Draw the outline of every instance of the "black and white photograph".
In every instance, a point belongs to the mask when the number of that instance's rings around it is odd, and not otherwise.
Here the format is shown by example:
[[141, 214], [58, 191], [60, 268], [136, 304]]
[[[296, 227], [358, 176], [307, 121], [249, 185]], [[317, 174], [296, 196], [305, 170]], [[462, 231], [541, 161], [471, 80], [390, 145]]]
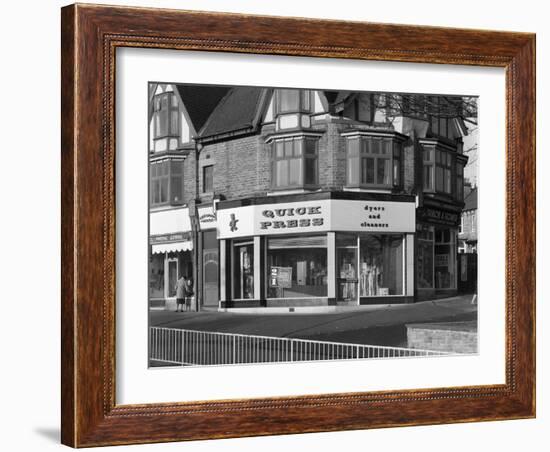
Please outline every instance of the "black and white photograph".
[[304, 361], [395, 358], [474, 354], [478, 351], [477, 319], [478, 187], [478, 100], [476, 96], [237, 86], [198, 85], [179, 83], [150, 82], [148, 87], [149, 217], [148, 255], [149, 367], [254, 364]]

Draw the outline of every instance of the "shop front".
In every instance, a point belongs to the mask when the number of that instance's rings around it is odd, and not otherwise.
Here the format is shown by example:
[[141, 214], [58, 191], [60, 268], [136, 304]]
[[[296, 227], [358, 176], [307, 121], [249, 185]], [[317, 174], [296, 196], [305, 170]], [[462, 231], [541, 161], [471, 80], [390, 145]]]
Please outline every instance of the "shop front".
[[457, 247], [458, 225], [460, 218], [459, 212], [435, 207], [423, 207], [418, 209], [417, 242], [417, 298], [421, 300], [444, 296], [453, 296], [457, 291]]
[[414, 298], [414, 253], [415, 207], [414, 197], [399, 195], [356, 194], [322, 192], [309, 195], [291, 195], [218, 203], [217, 219], [220, 248], [220, 308], [320, 306], [327, 305], [350, 305], [412, 302]]
[[193, 266], [192, 250], [193, 246], [188, 208], [180, 208], [153, 212], [150, 215], [150, 225], [149, 244], [150, 248], [149, 259], [149, 307], [159, 309], [175, 309], [176, 303], [176, 280], [182, 276], [187, 277], [192, 276]]

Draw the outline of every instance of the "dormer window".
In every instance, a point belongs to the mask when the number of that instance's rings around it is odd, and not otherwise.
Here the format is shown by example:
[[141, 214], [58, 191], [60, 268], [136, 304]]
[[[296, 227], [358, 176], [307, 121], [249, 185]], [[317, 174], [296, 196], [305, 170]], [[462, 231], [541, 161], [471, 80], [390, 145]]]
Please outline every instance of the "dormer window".
[[308, 90], [292, 89], [278, 89], [276, 92], [276, 97], [277, 113], [280, 114], [304, 112], [308, 112], [311, 111], [311, 107], [312, 101], [311, 102], [312, 91]]
[[153, 100], [153, 119], [154, 127], [153, 131], [154, 139], [158, 139], [168, 137], [176, 137], [179, 135], [178, 118], [178, 103], [176, 95], [172, 92], [166, 92], [161, 94], [156, 95]]
[[402, 141], [392, 137], [384, 137], [365, 134], [346, 134], [347, 138], [347, 160], [346, 183], [348, 187], [357, 188], [374, 188], [389, 189], [401, 186], [402, 150]]

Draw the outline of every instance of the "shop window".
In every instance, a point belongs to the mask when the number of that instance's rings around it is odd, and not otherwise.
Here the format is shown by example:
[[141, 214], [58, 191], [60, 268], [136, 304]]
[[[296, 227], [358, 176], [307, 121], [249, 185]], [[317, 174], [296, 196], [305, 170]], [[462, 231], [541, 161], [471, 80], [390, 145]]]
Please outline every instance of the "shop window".
[[214, 167], [213, 165], [203, 166], [203, 190], [201, 190], [205, 193], [212, 192], [213, 190], [213, 179]]
[[390, 138], [383, 138], [366, 136], [347, 138], [347, 185], [353, 187], [370, 187], [389, 188], [396, 187], [401, 185], [401, 170], [402, 144]]
[[237, 242], [233, 244], [233, 299], [250, 299], [254, 298], [254, 247], [253, 242]]
[[326, 235], [321, 236], [307, 236], [276, 238], [269, 238], [267, 249], [268, 266], [267, 271], [268, 285], [268, 298], [300, 298], [327, 297], [327, 246]]
[[417, 234], [417, 286], [420, 288], [433, 288], [434, 268], [434, 236], [433, 227], [424, 227]]
[[357, 259], [357, 235], [353, 234], [336, 234], [336, 241], [337, 276], [338, 300], [354, 302], [358, 300], [357, 296], [358, 292], [358, 273], [357, 268], [358, 264]]
[[183, 161], [171, 161], [168, 160], [160, 162], [153, 162], [150, 166], [150, 175], [151, 183], [150, 187], [151, 203], [152, 206], [165, 205], [167, 204], [178, 205], [183, 203]]
[[307, 137], [293, 137], [295, 138], [282, 139], [278, 140], [273, 143], [272, 156], [272, 186], [276, 189], [314, 186], [318, 184], [318, 166], [317, 149], [318, 139]]
[[155, 96], [153, 100], [153, 139], [159, 139], [169, 137], [178, 137], [179, 133], [179, 124], [178, 101], [174, 92], [167, 92]]
[[360, 244], [360, 256], [359, 289], [361, 297], [393, 295], [403, 295], [403, 285], [404, 281], [403, 276], [404, 265], [403, 246], [403, 235], [399, 234], [390, 234], [378, 235], [371, 234], [361, 237]]
[[435, 228], [435, 235], [434, 258], [435, 289], [455, 289], [456, 265], [456, 234], [454, 230], [447, 228]]
[[156, 298], [164, 298], [164, 267], [165, 257], [164, 253], [160, 254], [152, 254], [149, 267], [150, 268], [149, 283], [149, 297], [153, 299]]
[[277, 114], [287, 113], [308, 112], [311, 110], [311, 97], [312, 93], [310, 90], [288, 89], [278, 89], [276, 92], [276, 96]]

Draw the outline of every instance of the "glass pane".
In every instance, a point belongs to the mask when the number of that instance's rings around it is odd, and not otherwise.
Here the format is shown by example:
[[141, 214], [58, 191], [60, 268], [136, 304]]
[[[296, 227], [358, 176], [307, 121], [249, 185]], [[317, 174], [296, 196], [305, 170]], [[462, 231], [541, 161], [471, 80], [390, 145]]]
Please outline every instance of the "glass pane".
[[314, 247], [292, 248], [277, 248], [268, 250], [268, 298], [294, 298], [327, 297], [327, 248]]
[[317, 140], [313, 139], [306, 139], [305, 142], [305, 151], [306, 155], [316, 155], [317, 151]]
[[170, 114], [171, 121], [170, 122], [170, 135], [177, 135], [178, 133], [178, 111], [176, 110], [172, 110]]
[[281, 160], [276, 162], [276, 186], [279, 187], [283, 187], [288, 186], [288, 161], [286, 160]]
[[282, 89], [278, 91], [279, 107], [279, 112], [288, 112], [293, 111], [295, 112], [299, 110], [299, 90], [286, 89]]
[[433, 262], [433, 241], [419, 240], [417, 250], [418, 250], [417, 265], [417, 273], [418, 287], [423, 288], [433, 288], [433, 269], [434, 271]]
[[290, 164], [289, 173], [289, 185], [302, 185], [302, 158], [294, 159], [289, 160], [289, 166]]
[[381, 153], [384, 154], [389, 155], [391, 152], [391, 141], [389, 140], [382, 140], [381, 143]]
[[403, 295], [403, 270], [404, 266], [403, 257], [403, 235], [391, 234], [393, 235], [367, 235], [361, 237], [360, 246], [360, 271], [359, 275], [360, 291], [361, 296]]
[[356, 237], [352, 237], [355, 244], [355, 248], [337, 248], [337, 259], [338, 269], [337, 273], [338, 289], [338, 299], [346, 301], [357, 301], [357, 287], [358, 283], [357, 274], [357, 256]]
[[172, 175], [177, 174], [182, 174], [183, 172], [183, 162], [179, 161], [172, 161], [170, 170]]
[[287, 140], [285, 141], [284, 142], [284, 156], [287, 157], [292, 157], [293, 153], [293, 140]]
[[362, 183], [371, 184], [375, 184], [375, 167], [374, 169], [375, 162], [375, 158], [362, 158], [362, 167], [363, 171], [362, 178]]
[[302, 99], [302, 110], [309, 111], [310, 109], [310, 95], [312, 93], [308, 90], [303, 90], [301, 91]]
[[181, 175], [173, 175], [170, 182], [171, 198], [171, 202], [176, 203], [183, 203], [183, 180]]
[[304, 140], [300, 139], [295, 139], [294, 141], [293, 139], [294, 152], [294, 156], [297, 157], [301, 156], [303, 152], [303, 150]]
[[390, 170], [390, 159], [383, 158], [379, 158], [377, 161], [377, 184], [388, 185], [390, 184], [390, 179], [391, 175]]
[[160, 203], [164, 203], [168, 202], [168, 179], [167, 177], [163, 177], [160, 181]]
[[397, 159], [393, 159], [393, 185], [396, 186], [400, 185], [400, 161]]
[[249, 299], [254, 298], [254, 266], [253, 245], [241, 245], [235, 244], [233, 253], [234, 257], [233, 261], [234, 269], [234, 298], [239, 299]]
[[443, 186], [443, 168], [439, 166], [437, 166], [436, 169], [436, 190], [442, 192], [444, 187]]
[[150, 298], [164, 298], [164, 254], [152, 254], [151, 259], [150, 265], [149, 282], [149, 294]]
[[379, 154], [381, 151], [381, 140], [377, 139], [372, 139], [371, 142], [371, 153], [374, 154]]
[[275, 144], [276, 153], [275, 157], [278, 158], [282, 158], [284, 155], [284, 141], [277, 141]]
[[168, 297], [176, 297], [176, 283], [178, 278], [177, 274], [178, 268], [178, 264], [176, 260], [168, 262]]
[[316, 184], [318, 183], [317, 176], [317, 160], [316, 158], [312, 158], [310, 157], [305, 159], [305, 183], [308, 184]]

